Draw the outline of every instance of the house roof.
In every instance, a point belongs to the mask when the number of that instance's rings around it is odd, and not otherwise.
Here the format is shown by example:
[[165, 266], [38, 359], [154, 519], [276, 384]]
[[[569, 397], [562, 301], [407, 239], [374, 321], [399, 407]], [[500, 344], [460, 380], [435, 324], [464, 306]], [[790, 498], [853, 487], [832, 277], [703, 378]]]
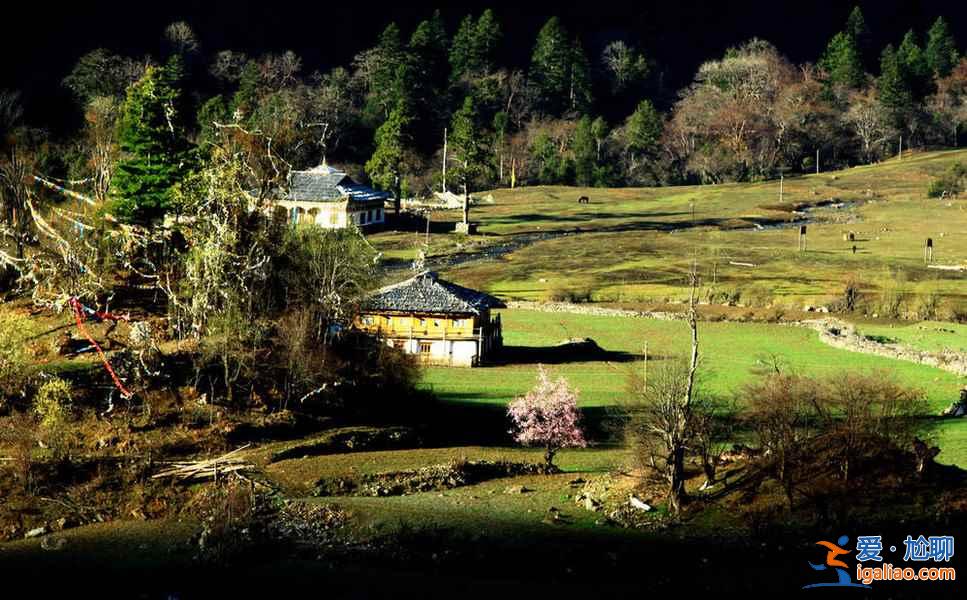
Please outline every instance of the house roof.
[[371, 295], [364, 304], [364, 309], [406, 312], [479, 314], [483, 309], [505, 307], [500, 300], [486, 293], [466, 288], [438, 278], [436, 274], [430, 271], [426, 271], [410, 279], [378, 290]]
[[333, 167], [323, 164], [309, 170], [299, 171], [291, 171], [289, 177], [289, 190], [287, 199], [291, 201], [325, 202], [339, 200], [348, 197], [353, 201], [384, 200], [388, 199], [390, 195], [353, 181], [345, 172]]

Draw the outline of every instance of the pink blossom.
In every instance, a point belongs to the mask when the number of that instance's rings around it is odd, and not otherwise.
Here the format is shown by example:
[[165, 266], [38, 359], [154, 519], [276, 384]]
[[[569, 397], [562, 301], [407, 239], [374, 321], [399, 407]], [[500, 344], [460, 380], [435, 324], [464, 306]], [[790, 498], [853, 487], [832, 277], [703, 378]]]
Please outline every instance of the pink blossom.
[[548, 451], [547, 459], [550, 464], [556, 450], [567, 447], [586, 447], [587, 443], [580, 425], [580, 413], [577, 407], [577, 390], [572, 389], [563, 377], [552, 382], [543, 366], [538, 367], [537, 385], [524, 396], [513, 400], [508, 407], [508, 414], [513, 424], [512, 434], [517, 442], [530, 446], [538, 445], [546, 447]]

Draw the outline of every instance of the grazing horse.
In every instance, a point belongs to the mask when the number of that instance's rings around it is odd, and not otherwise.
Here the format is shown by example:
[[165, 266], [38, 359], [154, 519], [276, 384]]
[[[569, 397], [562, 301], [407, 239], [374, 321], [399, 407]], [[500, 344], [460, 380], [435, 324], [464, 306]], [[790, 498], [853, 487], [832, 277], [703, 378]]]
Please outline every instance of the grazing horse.
[[590, 202], [589, 197], [587, 196], [582, 196], [578, 198], [578, 203], [581, 204], [589, 204]]

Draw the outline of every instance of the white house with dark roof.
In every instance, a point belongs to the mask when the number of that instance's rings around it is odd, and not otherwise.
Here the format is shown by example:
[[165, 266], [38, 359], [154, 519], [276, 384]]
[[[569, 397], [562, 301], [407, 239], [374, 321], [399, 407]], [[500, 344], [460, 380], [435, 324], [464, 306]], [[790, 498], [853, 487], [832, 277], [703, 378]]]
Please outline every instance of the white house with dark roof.
[[284, 198], [277, 201], [278, 205], [286, 210], [293, 223], [314, 223], [326, 228], [346, 228], [351, 222], [362, 228], [385, 223], [385, 202], [390, 195], [355, 182], [345, 172], [325, 164], [302, 171], [290, 171], [288, 183], [288, 192]]
[[418, 355], [423, 363], [450, 366], [477, 366], [502, 345], [502, 327], [499, 314], [491, 318], [490, 309], [505, 307], [500, 300], [488, 294], [460, 286], [438, 278], [435, 273], [427, 271], [405, 281], [379, 289], [367, 298], [355, 323], [356, 328], [378, 336], [388, 344], [409, 353]]

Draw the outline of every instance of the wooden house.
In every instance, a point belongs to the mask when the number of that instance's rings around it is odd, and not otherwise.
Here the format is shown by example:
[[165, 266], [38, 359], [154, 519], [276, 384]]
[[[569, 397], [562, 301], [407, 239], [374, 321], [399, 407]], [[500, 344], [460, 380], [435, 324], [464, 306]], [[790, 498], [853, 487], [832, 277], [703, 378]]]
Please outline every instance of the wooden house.
[[367, 298], [355, 324], [358, 329], [377, 335], [389, 345], [419, 356], [425, 364], [453, 366], [477, 366], [502, 346], [502, 328], [499, 314], [491, 317], [491, 309], [503, 307], [503, 303], [495, 297], [439, 279], [435, 273], [427, 271], [403, 282], [380, 289]]
[[353, 181], [345, 172], [324, 164], [309, 170], [291, 172], [288, 181], [288, 192], [285, 198], [277, 201], [278, 205], [286, 210], [293, 223], [314, 223], [326, 228], [346, 228], [351, 223], [364, 228], [380, 225], [385, 222], [385, 202], [390, 195]]

